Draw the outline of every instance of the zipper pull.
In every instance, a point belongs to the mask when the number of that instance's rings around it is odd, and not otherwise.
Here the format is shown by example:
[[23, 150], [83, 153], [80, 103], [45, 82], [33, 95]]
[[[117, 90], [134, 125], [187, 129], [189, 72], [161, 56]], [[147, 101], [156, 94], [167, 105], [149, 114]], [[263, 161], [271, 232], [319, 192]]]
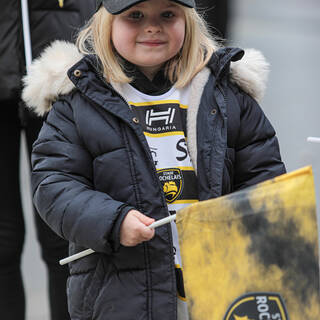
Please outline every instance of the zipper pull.
[[58, 0], [59, 4], [59, 7], [62, 8], [63, 8], [64, 4], [64, 0]]

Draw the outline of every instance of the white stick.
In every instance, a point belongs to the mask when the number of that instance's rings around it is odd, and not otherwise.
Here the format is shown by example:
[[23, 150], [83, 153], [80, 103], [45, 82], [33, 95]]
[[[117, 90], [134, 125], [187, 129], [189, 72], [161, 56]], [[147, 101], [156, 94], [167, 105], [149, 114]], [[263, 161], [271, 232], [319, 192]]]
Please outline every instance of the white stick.
[[[71, 262], [86, 256], [91, 254], [95, 252], [95, 251], [91, 249], [87, 249], [85, 250], [80, 252], [65, 258], [59, 261], [60, 265], [64, 265]], [[176, 214], [174, 214], [154, 222], [149, 227], [149, 228], [154, 229], [165, 224], [170, 223], [170, 222], [175, 220], [176, 218]]]
[[149, 228], [154, 229], [165, 224], [170, 223], [170, 222], [175, 220], [176, 218], [176, 214], [175, 214], [164, 218], [157, 221], [156, 221], [149, 226]]
[[31, 41], [30, 34], [29, 14], [28, 7], [28, 1], [26, 0], [21, 0], [22, 18], [23, 31], [24, 43], [26, 65], [27, 73], [30, 65], [31, 65], [32, 57]]
[[91, 254], [94, 253], [94, 250], [90, 249], [86, 249], [86, 250], [80, 252], [76, 254], [70, 256], [66, 258], [62, 259], [59, 261], [60, 265], [63, 265], [75, 260], [76, 260]]
[[308, 137], [307, 140], [309, 142], [320, 143], [320, 138], [318, 137]]

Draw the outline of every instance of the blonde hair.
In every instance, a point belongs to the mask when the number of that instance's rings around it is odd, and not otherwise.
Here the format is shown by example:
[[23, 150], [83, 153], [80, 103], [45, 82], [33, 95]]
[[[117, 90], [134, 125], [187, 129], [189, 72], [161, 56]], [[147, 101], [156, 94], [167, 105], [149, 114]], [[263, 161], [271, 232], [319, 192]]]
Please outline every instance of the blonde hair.
[[[209, 60], [213, 52], [217, 50], [219, 46], [210, 34], [206, 22], [195, 10], [181, 6], [185, 14], [186, 24], [185, 37], [183, 46], [180, 52], [174, 57], [167, 61], [165, 68], [165, 73], [168, 78], [178, 89], [188, 84], [197, 73], [203, 69]], [[111, 36], [113, 16], [102, 6], [94, 15], [84, 28], [79, 33], [76, 43], [80, 52], [84, 54], [96, 54], [99, 58], [101, 62], [104, 76], [108, 82], [128, 83], [132, 81], [124, 72], [121, 60], [116, 52], [111, 40]]]

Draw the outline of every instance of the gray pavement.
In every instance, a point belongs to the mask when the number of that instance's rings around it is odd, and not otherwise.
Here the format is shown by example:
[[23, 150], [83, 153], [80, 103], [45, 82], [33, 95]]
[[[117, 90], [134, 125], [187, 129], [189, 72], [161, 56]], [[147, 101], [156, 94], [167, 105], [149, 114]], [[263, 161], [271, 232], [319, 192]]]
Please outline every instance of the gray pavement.
[[26, 228], [26, 238], [24, 246], [24, 252], [22, 262], [22, 268], [26, 297], [26, 320], [49, 320], [49, 313], [47, 287], [46, 268], [40, 257], [40, 248], [36, 238], [35, 228], [33, 218], [30, 184], [29, 185], [30, 178], [28, 162], [26, 161], [27, 157], [24, 134], [22, 134], [20, 175], [21, 183], [21, 192], [23, 200], [23, 205]]
[[[233, 0], [233, 18], [230, 39], [232, 45], [246, 48], [253, 47], [262, 51], [271, 64], [271, 70], [268, 88], [262, 106], [277, 131], [283, 157], [289, 171], [311, 164], [314, 170], [317, 200], [320, 205], [320, 144], [313, 144], [305, 142], [308, 136], [320, 136], [320, 104], [319, 100], [320, 84], [318, 77], [320, 70], [319, 54], [320, 48], [320, 0], [271, 0], [267, 1], [257, 0]], [[26, 165], [26, 157], [24, 152], [22, 159], [22, 167], [21, 178], [23, 182], [21, 190], [23, 195], [27, 233], [23, 259], [23, 271], [27, 300], [27, 320], [44, 320], [49, 319], [48, 312], [46, 273], [44, 265], [40, 258], [39, 247], [36, 240], [31, 210], [30, 191], [28, 183], [28, 169]]]

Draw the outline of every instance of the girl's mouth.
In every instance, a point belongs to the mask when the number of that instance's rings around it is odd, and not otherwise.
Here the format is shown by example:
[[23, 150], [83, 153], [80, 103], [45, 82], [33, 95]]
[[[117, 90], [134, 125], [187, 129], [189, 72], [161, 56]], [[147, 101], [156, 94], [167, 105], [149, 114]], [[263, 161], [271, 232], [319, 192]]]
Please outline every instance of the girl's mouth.
[[137, 43], [145, 46], [155, 47], [160, 46], [165, 44], [165, 42], [164, 41], [156, 40], [151, 40], [147, 41], [141, 41]]

